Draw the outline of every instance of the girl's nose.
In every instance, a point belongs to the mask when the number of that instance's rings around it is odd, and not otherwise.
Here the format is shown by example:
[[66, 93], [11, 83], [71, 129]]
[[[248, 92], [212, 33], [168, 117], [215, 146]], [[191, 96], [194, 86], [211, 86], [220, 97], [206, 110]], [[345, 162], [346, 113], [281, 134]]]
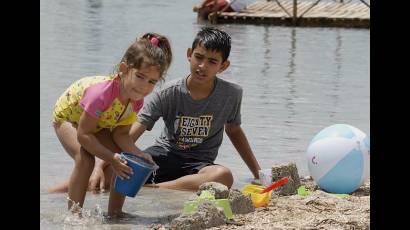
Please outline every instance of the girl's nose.
[[143, 86], [144, 93], [149, 94], [151, 92], [152, 88], [153, 88], [151, 83], [147, 81], [144, 81]]

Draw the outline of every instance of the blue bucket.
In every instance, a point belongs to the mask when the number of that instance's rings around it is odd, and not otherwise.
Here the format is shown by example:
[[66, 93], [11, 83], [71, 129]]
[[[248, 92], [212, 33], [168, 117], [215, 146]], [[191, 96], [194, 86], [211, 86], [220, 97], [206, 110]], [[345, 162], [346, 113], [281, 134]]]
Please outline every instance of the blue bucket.
[[152, 172], [158, 169], [158, 165], [155, 165], [143, 158], [130, 153], [122, 152], [121, 157], [127, 161], [127, 165], [133, 169], [133, 173], [129, 179], [121, 179], [117, 175], [115, 179], [114, 186], [115, 190], [123, 195], [131, 197], [135, 197], [140, 189], [146, 182]]

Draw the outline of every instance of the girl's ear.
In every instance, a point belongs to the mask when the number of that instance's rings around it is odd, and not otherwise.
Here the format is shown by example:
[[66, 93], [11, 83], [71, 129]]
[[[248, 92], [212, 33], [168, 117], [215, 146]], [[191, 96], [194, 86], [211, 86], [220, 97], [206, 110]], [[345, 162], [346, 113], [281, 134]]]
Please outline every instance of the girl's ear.
[[219, 73], [221, 73], [227, 69], [230, 65], [230, 61], [228, 60], [224, 61], [221, 65], [221, 66], [218, 72]]
[[118, 68], [119, 72], [124, 73], [124, 74], [127, 73], [128, 69], [127, 65], [123, 62], [120, 63]]
[[189, 62], [191, 60], [192, 52], [192, 48], [188, 48], [187, 51], [187, 58]]

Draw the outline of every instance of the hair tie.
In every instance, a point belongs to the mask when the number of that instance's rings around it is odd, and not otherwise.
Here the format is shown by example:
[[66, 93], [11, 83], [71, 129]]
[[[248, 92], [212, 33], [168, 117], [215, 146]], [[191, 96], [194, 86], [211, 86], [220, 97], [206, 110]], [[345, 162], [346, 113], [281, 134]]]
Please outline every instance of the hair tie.
[[152, 45], [158, 47], [159, 39], [154, 36], [152, 38], [151, 36], [150, 42]]

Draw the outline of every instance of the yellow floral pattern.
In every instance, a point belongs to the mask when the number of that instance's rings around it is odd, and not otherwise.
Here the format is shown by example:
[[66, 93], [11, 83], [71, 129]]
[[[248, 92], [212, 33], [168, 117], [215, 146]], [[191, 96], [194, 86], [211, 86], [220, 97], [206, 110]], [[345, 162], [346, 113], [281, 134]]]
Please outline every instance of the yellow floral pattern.
[[[60, 123], [58, 122], [66, 121], [78, 124], [80, 117], [84, 110], [79, 104], [84, 92], [89, 86], [105, 81], [114, 80], [115, 76], [94, 76], [92, 77], [85, 77], [73, 83], [59, 98], [54, 106], [53, 115], [53, 122]], [[130, 125], [137, 121], [137, 117], [136, 112], [133, 111], [131, 102], [127, 105], [127, 109], [116, 97], [109, 108], [101, 112], [97, 128], [95, 131], [96, 132], [104, 128], [112, 129], [120, 125]], [[119, 116], [122, 114], [121, 119]]]

